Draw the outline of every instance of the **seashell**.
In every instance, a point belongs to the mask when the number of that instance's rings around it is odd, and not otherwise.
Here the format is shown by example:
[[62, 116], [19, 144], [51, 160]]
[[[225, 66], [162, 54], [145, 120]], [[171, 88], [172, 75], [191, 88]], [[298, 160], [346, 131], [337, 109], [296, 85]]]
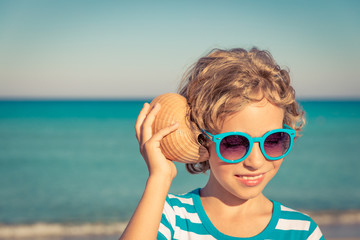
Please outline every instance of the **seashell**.
[[200, 132], [191, 131], [189, 122], [186, 116], [189, 108], [186, 98], [176, 93], [167, 93], [157, 97], [150, 103], [151, 107], [155, 105], [155, 103], [160, 103], [161, 108], [154, 121], [152, 126], [153, 134], [164, 128], [178, 122], [179, 126], [177, 130], [169, 134], [162, 139], [160, 143], [160, 147], [166, 158], [175, 161], [185, 163], [194, 163], [207, 160], [207, 150], [199, 144], [197, 138]]

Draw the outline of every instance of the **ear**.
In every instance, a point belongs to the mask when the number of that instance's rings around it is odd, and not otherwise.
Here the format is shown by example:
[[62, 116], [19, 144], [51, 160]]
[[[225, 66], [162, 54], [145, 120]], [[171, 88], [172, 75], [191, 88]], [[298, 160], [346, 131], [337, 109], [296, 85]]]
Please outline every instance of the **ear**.
[[199, 144], [207, 148], [207, 143], [206, 145], [207, 142], [207, 138], [203, 135], [205, 134], [199, 134], [197, 138]]
[[198, 138], [198, 143], [202, 146], [206, 148], [210, 147], [209, 146], [208, 138], [206, 137], [205, 136], [205, 135], [201, 133], [200, 135], [199, 133], [197, 140]]
[[208, 144], [209, 144], [208, 140], [203, 134], [199, 134], [197, 140], [198, 138], [198, 142], [201, 146], [199, 148], [199, 153], [200, 157], [199, 158], [199, 162], [201, 162], [209, 160], [210, 154], [209, 155]]
[[205, 147], [204, 146], [200, 146], [199, 149], [199, 154], [200, 158], [199, 156], [198, 162], [203, 162], [209, 160], [210, 156], [209, 150]]

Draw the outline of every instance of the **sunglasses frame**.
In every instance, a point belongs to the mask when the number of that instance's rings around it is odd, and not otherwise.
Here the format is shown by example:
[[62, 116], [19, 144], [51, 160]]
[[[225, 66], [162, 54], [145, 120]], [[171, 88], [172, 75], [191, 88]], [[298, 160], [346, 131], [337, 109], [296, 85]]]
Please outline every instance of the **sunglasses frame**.
[[[219, 158], [223, 161], [229, 163], [237, 163], [242, 161], [247, 158], [251, 151], [255, 142], [259, 142], [260, 148], [262, 153], [265, 157], [266, 159], [271, 160], [278, 160], [285, 157], [289, 153], [292, 148], [295, 136], [296, 136], [296, 131], [290, 127], [288, 125], [284, 124], [284, 128], [280, 129], [275, 129], [267, 132], [261, 137], [254, 137], [254, 138], [247, 134], [242, 132], [228, 132], [215, 135], [212, 134], [203, 129], [201, 129], [202, 133], [209, 139], [215, 143], [216, 143], [216, 151]], [[248, 139], [249, 143], [249, 146], [248, 150], [245, 155], [241, 158], [236, 160], [230, 160], [226, 159], [221, 155], [220, 150], [220, 144], [222, 140], [226, 137], [231, 135], [235, 135], [242, 136]], [[284, 132], [290, 135], [290, 144], [288, 150], [282, 155], [278, 157], [271, 157], [266, 154], [264, 147], [264, 143], [266, 138], [270, 135], [279, 132]]]

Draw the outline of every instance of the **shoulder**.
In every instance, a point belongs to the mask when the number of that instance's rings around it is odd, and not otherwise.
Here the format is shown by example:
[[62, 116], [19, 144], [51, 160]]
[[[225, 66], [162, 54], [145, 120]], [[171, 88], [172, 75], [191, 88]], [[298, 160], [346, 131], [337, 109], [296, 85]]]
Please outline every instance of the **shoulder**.
[[168, 194], [166, 200], [171, 206], [179, 206], [190, 205], [194, 205], [193, 199], [193, 195], [196, 194], [197, 194], [195, 189], [193, 191], [183, 194]]
[[164, 208], [164, 212], [168, 212], [167, 213], [171, 212], [176, 216], [181, 218], [192, 219], [196, 218], [197, 220], [196, 208], [195, 210], [194, 199], [194, 194], [198, 194], [196, 190], [183, 194], [168, 194]]
[[294, 209], [286, 206], [280, 203], [277, 203], [279, 207], [279, 219], [298, 220], [298, 221], [306, 223], [307, 221], [309, 222], [313, 222], [313, 221], [310, 216], [304, 213]]
[[318, 226], [310, 216], [306, 214], [296, 210], [288, 207], [278, 202], [274, 202], [274, 205], [277, 205], [278, 211], [278, 220], [275, 227], [276, 230], [287, 232], [291, 232], [295, 234], [307, 235], [311, 239], [324, 239], [321, 232], [320, 228]]
[[184, 194], [168, 194], [166, 200], [164, 207], [161, 221], [159, 230], [158, 239], [187, 239], [186, 236], [190, 235], [194, 235], [194, 233], [200, 233], [204, 232], [199, 215], [197, 214], [194, 202], [194, 194], [196, 195], [198, 191], [194, 190], [194, 191]]
[[179, 217], [185, 218], [186, 217], [190, 217], [195, 213], [196, 213], [194, 201], [194, 196], [198, 193], [197, 189], [190, 192], [183, 194], [169, 194], [167, 195], [165, 204], [164, 209], [164, 213], [170, 213]]

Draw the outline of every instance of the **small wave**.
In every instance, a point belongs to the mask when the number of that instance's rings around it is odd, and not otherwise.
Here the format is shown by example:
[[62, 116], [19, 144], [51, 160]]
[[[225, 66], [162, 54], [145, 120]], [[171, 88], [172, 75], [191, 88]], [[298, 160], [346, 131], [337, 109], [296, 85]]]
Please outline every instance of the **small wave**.
[[126, 227], [127, 223], [123, 222], [106, 224], [102, 223], [90, 223], [74, 225], [70, 224], [37, 223], [33, 224], [25, 225], [4, 225], [0, 224], [0, 239], [28, 238], [58, 237], [73, 236], [102, 235], [100, 236], [115, 235], [121, 236], [120, 235]]
[[360, 224], [360, 211], [358, 210], [349, 210], [345, 211], [321, 211], [309, 212], [303, 211], [306, 213], [311, 216], [314, 221], [319, 225], [345, 225]]
[[[13, 239], [28, 238], [32, 239], [64, 237], [100, 236], [120, 236], [127, 224], [127, 222], [118, 222], [116, 223], [94, 223], [72, 224], [48, 223], [39, 223], [24, 225], [10, 225], [0, 224], [0, 239]], [[302, 211], [312, 217], [317, 224], [322, 226], [333, 225], [353, 225], [360, 224], [360, 210], [354, 210], [352, 211], [316, 211], [312, 212], [308, 211]]]

